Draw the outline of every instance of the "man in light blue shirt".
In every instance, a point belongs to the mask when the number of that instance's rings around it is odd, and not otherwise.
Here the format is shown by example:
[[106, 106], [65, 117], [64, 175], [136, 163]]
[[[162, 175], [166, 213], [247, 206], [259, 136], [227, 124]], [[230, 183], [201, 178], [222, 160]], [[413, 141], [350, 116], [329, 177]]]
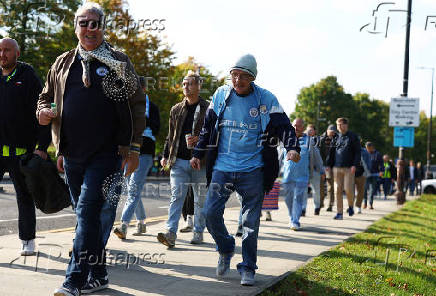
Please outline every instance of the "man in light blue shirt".
[[253, 286], [257, 257], [257, 244], [260, 216], [264, 193], [270, 191], [279, 172], [278, 154], [277, 150], [278, 140], [282, 141], [287, 152], [287, 158], [299, 162], [299, 149], [294, 131], [287, 116], [278, 102], [276, 97], [269, 91], [258, 86], [253, 82], [257, 74], [257, 64], [255, 58], [251, 55], [245, 55], [239, 59], [231, 69], [232, 86], [226, 85], [219, 88], [215, 93], [206, 115], [199, 141], [193, 153], [191, 164], [193, 168], [200, 169], [200, 160], [207, 153], [206, 171], [209, 187], [204, 211], [206, 216], [206, 225], [209, 232], [215, 240], [219, 254], [219, 259], [216, 271], [217, 276], [222, 277], [229, 271], [231, 258], [234, 256], [235, 238], [229, 234], [225, 226], [223, 217], [225, 205], [232, 191], [237, 191], [242, 197], [242, 223], [243, 227], [242, 246], [242, 253], [243, 261], [236, 266], [241, 276], [241, 285]]
[[304, 121], [300, 118], [296, 118], [293, 123], [296, 133], [301, 151], [300, 152], [301, 159], [298, 163], [291, 160], [285, 161], [284, 166], [284, 170], [282, 183], [285, 194], [285, 201], [287, 205], [290, 219], [291, 229], [296, 231], [302, 229], [299, 220], [301, 216], [304, 203], [304, 198], [307, 190], [310, 177], [313, 174], [316, 167], [320, 167], [320, 175], [325, 176], [322, 159], [318, 150], [315, 146], [312, 138], [303, 132], [304, 130]]

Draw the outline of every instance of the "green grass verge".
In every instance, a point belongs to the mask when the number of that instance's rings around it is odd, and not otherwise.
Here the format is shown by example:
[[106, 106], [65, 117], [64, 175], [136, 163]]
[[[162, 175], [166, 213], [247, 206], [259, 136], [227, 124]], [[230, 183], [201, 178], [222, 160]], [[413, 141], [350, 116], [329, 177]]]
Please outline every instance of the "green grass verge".
[[385, 295], [389, 296], [410, 295], [436, 296], [436, 195], [425, 195], [418, 199], [407, 203], [398, 211], [390, 214], [372, 225], [364, 232], [355, 235], [338, 246], [323, 253], [318, 257], [269, 289], [263, 291], [262, 296], [277, 295]]

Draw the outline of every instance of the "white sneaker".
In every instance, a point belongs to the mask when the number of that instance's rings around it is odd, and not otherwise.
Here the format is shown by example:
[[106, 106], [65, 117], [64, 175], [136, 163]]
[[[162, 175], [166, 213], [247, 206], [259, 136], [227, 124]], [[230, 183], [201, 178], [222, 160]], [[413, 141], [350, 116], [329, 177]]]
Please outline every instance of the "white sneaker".
[[203, 233], [198, 232], [194, 232], [193, 238], [190, 243], [193, 244], [199, 244], [203, 243]]
[[34, 239], [30, 240], [22, 240], [22, 246], [20, 254], [23, 256], [30, 256], [35, 255], [35, 244]]
[[357, 213], [360, 214], [362, 213], [362, 209], [359, 207], [355, 208], [357, 209]]
[[191, 232], [193, 229], [193, 216], [191, 215], [187, 215], [187, 219], [186, 220], [185, 225], [181, 230], [180, 228], [180, 232]]

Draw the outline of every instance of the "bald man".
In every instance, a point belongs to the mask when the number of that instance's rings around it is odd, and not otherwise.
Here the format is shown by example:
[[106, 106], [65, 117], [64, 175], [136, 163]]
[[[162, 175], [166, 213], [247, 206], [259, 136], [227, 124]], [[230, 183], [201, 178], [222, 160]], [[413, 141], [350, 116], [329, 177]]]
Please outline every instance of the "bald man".
[[[304, 133], [304, 121], [300, 118], [296, 118], [292, 124], [295, 130], [300, 149], [301, 149], [300, 154], [301, 159], [297, 162], [290, 160], [284, 161], [282, 183], [285, 194], [285, 202], [288, 208], [291, 230], [297, 231], [301, 229], [300, 221], [299, 221], [305, 206], [305, 198], [307, 191], [309, 180], [312, 175], [317, 171], [320, 175], [324, 175], [324, 169], [320, 153], [312, 137]], [[319, 213], [319, 200], [317, 200], [315, 206]]]
[[[14, 185], [18, 207], [18, 223], [19, 237], [22, 243], [21, 255], [26, 256], [34, 254], [35, 227], [36, 223], [34, 202], [27, 189], [19, 165], [19, 157], [24, 154], [33, 152], [45, 159], [47, 158], [46, 150], [51, 141], [50, 129], [39, 125], [35, 116], [37, 102], [39, 94], [42, 88], [40, 81], [31, 66], [25, 63], [17, 61], [20, 55], [20, 51], [16, 40], [9, 38], [0, 39], [0, 66], [2, 74], [0, 82], [0, 167], [7, 170]], [[39, 146], [35, 149], [37, 142]]]

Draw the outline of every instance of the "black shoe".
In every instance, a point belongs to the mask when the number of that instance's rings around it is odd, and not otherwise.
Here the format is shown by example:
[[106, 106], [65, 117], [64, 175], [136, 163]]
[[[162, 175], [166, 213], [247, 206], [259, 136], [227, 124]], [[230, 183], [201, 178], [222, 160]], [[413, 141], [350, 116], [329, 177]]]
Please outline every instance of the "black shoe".
[[354, 215], [354, 211], [353, 207], [349, 207], [347, 210], [348, 213], [350, 217]]
[[328, 212], [332, 212], [332, 206], [330, 206], [325, 210]]
[[315, 215], [319, 215], [320, 213], [320, 208], [315, 208], [314, 216]]
[[99, 279], [90, 279], [81, 290], [82, 295], [83, 294], [87, 294], [102, 290], [108, 288], [109, 284], [108, 286], [109, 281], [107, 275], [105, 278]]
[[302, 210], [301, 216], [304, 217], [305, 217], [306, 211], [307, 210]]

